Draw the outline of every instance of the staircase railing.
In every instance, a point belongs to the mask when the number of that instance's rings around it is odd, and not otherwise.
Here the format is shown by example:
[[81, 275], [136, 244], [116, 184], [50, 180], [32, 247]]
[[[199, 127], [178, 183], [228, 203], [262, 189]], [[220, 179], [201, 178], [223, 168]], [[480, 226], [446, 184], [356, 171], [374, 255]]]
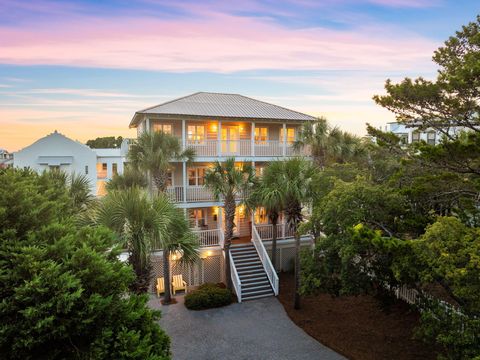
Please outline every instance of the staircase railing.
[[252, 226], [252, 241], [256, 249], [264, 268], [271, 285], [274, 292], [275, 296], [277, 296], [279, 292], [279, 279], [277, 274], [272, 264], [269, 256], [265, 248], [261, 239], [255, 226]]
[[230, 266], [232, 282], [237, 296], [238, 302], [241, 303], [242, 299], [242, 293], [241, 288], [242, 288], [239, 276], [236, 268], [234, 264], [231, 252], [229, 252]]

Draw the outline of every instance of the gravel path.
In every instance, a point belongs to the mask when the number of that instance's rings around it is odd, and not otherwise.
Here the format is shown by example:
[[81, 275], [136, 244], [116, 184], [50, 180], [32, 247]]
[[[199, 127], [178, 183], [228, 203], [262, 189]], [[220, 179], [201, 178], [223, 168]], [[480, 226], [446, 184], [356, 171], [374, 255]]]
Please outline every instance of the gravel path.
[[226, 307], [201, 311], [188, 311], [183, 304], [183, 296], [176, 296], [178, 303], [170, 306], [162, 306], [157, 298], [152, 296], [149, 303], [152, 308], [160, 309], [162, 313], [161, 325], [172, 339], [173, 360], [193, 359], [204, 360], [223, 359], [268, 359], [283, 360], [308, 359], [339, 360], [345, 358], [319, 343], [294, 324], [288, 317], [282, 306], [276, 298], [271, 297], [245, 302], [240, 304], [236, 303]]

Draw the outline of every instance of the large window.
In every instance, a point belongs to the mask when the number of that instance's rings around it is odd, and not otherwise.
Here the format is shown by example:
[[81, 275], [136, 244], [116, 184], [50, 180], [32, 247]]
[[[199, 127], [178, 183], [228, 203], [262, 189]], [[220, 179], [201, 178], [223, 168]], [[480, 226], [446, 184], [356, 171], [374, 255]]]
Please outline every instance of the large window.
[[427, 143], [430, 145], [435, 145], [436, 141], [436, 133], [433, 131], [431, 131], [427, 133]]
[[204, 142], [205, 138], [205, 127], [202, 125], [189, 125], [187, 129], [187, 137], [188, 141], [197, 143], [201, 143]]
[[203, 209], [189, 209], [189, 214], [190, 226], [194, 228], [205, 228], [207, 225], [206, 215], [206, 211]]
[[[295, 129], [293, 128], [287, 128], [286, 131], [286, 139], [287, 143], [291, 144], [292, 143], [295, 141]], [[284, 136], [284, 130], [282, 127], [280, 130], [280, 141], [283, 142]]]
[[189, 168], [188, 171], [188, 182], [189, 186], [203, 186], [204, 184], [204, 180], [206, 168]]
[[256, 127], [255, 130], [255, 144], [259, 144], [262, 145], [266, 144], [266, 143], [268, 139], [268, 128], [264, 127]]
[[420, 140], [420, 132], [418, 131], [413, 131], [412, 134], [412, 142], [419, 142]]
[[162, 132], [166, 134], [172, 134], [172, 125], [170, 124], [162, 124], [154, 123], [153, 126], [153, 130], [157, 132]]
[[97, 178], [102, 179], [107, 177], [107, 163], [97, 163], [96, 168], [97, 166]]

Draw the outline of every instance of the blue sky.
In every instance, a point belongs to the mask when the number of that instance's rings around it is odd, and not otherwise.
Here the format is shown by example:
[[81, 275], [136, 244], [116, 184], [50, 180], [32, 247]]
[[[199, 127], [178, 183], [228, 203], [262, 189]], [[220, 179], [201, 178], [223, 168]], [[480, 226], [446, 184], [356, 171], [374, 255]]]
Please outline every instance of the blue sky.
[[360, 135], [364, 133], [366, 121], [379, 126], [393, 119], [393, 115], [373, 104], [372, 95], [382, 92], [385, 79], [399, 80], [406, 76], [434, 78], [436, 67], [431, 61], [432, 53], [453, 33], [480, 13], [480, 1], [416, 0], [373, 0], [221, 1], [79, 1], [75, 2], [42, 0], [30, 1], [0, 0], [0, 147], [16, 150], [55, 130], [82, 141], [99, 136], [114, 135], [134, 136], [128, 125], [134, 111], [200, 90], [243, 94], [315, 115], [324, 115], [334, 124]]

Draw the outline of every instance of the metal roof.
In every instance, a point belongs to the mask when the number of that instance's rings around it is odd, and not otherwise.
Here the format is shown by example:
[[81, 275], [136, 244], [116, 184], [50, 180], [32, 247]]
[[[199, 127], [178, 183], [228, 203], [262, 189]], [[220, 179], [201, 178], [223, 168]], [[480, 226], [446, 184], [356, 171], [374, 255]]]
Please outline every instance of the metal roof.
[[136, 112], [129, 126], [134, 128], [142, 118], [138, 115], [147, 114], [170, 115], [181, 115], [211, 117], [217, 117], [259, 119], [282, 120], [309, 121], [315, 120], [315, 117], [275, 105], [237, 94], [214, 93], [204, 92], [199, 92], [183, 97]]

